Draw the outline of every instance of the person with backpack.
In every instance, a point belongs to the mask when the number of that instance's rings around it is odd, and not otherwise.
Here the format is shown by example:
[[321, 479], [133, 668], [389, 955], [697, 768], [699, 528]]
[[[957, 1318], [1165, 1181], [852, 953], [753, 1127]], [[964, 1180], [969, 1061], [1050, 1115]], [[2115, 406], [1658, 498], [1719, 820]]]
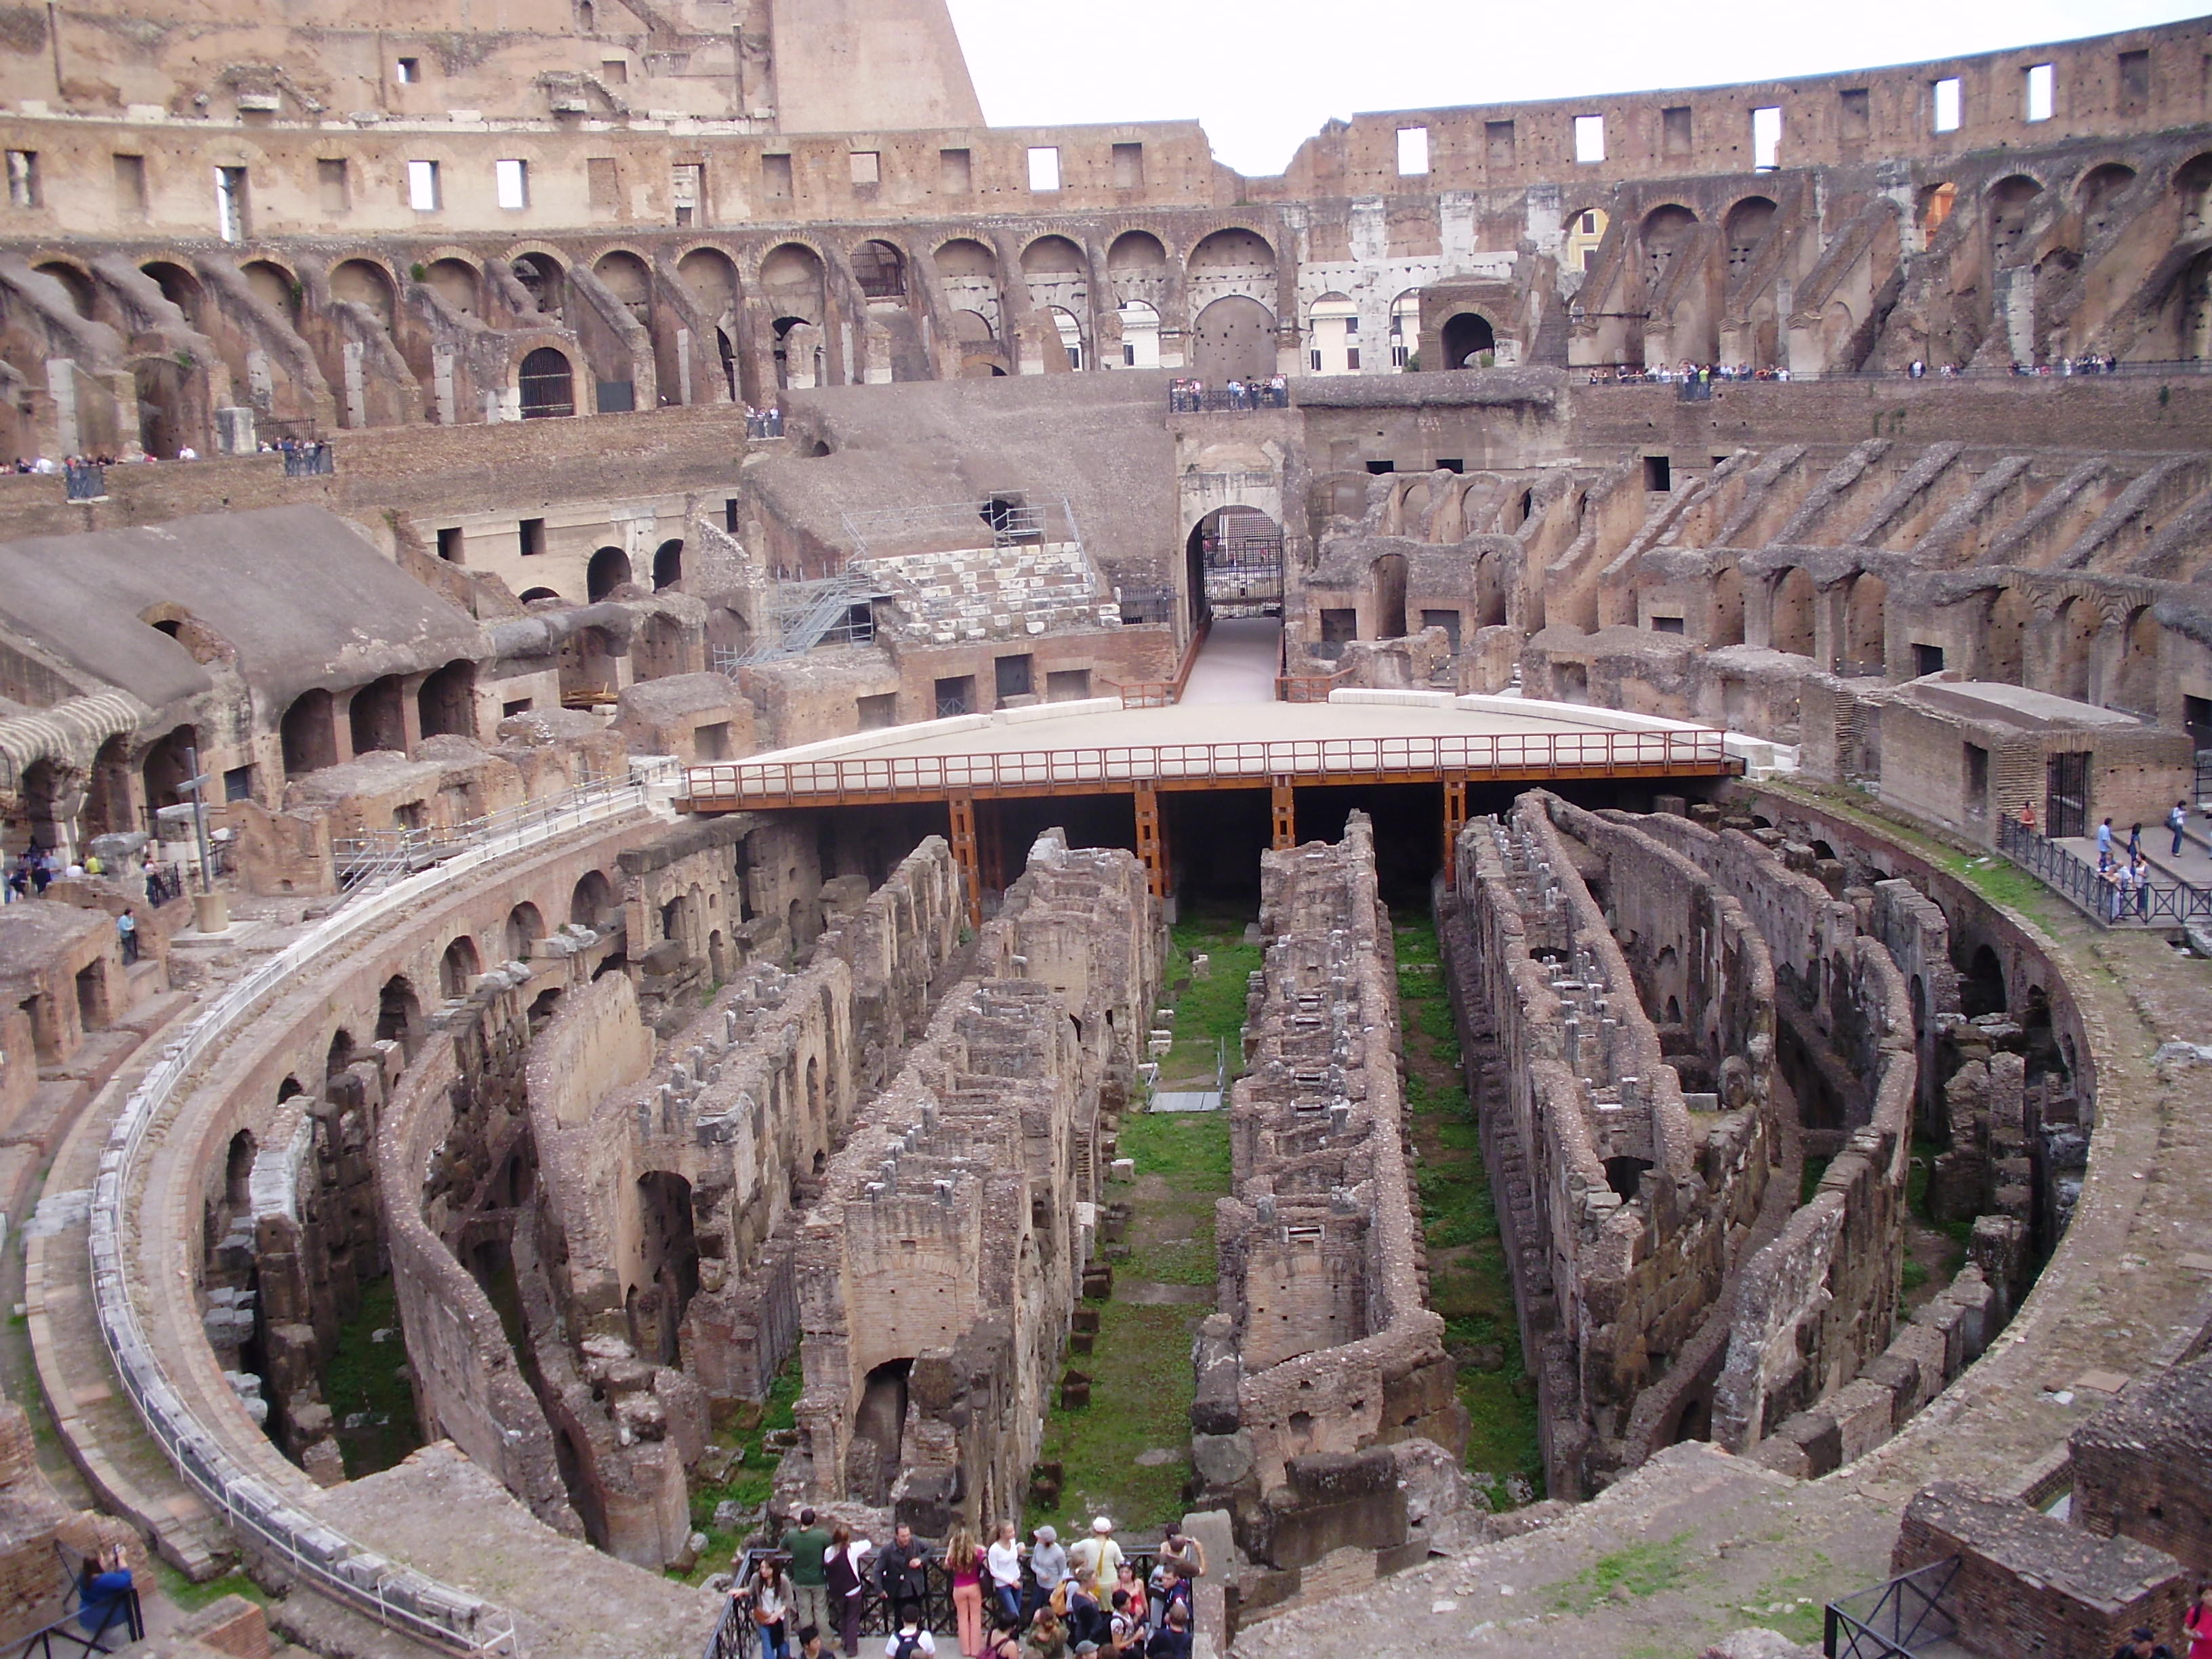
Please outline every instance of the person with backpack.
[[1147, 1659], [1192, 1659], [1193, 1635], [1188, 1603], [1179, 1599], [1169, 1602], [1163, 1625], [1147, 1646]]
[[1058, 1542], [1056, 1529], [1048, 1524], [1038, 1527], [1034, 1533], [1035, 1544], [1030, 1552], [1030, 1584], [1024, 1608], [1031, 1613], [1049, 1601], [1067, 1571], [1066, 1550]]
[[936, 1650], [933, 1635], [921, 1626], [921, 1616], [919, 1603], [908, 1601], [900, 1604], [897, 1626], [886, 1640], [884, 1650], [884, 1659], [918, 1659], [918, 1656], [935, 1656]]
[[1063, 1623], [1049, 1605], [1044, 1605], [1036, 1611], [1024, 1640], [1024, 1659], [1067, 1659], [1069, 1645]]
[[1103, 1650], [1115, 1656], [1142, 1656], [1145, 1651], [1146, 1630], [1127, 1590], [1118, 1587], [1111, 1592], [1111, 1606]]

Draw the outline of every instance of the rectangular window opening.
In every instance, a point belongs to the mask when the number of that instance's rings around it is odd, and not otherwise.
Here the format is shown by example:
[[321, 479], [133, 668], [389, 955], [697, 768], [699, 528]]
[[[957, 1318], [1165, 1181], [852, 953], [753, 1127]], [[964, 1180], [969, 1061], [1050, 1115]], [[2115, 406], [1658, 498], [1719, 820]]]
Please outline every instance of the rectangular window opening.
[[704, 162], [680, 162], [671, 165], [671, 198], [675, 224], [679, 227], [688, 227], [702, 222], [706, 191]]
[[436, 211], [441, 207], [438, 162], [433, 161], [410, 160], [406, 164], [409, 204], [412, 210], [418, 212]]
[[1579, 164], [1591, 164], [1603, 161], [1606, 158], [1605, 118], [1601, 115], [1584, 115], [1573, 118], [1574, 161]]
[[848, 161], [850, 182], [856, 187], [873, 187], [880, 183], [880, 153], [877, 151], [854, 151], [849, 153]]
[[1990, 751], [1980, 744], [1964, 744], [1966, 785], [1965, 807], [1968, 817], [1978, 819], [1986, 818], [1989, 801]]
[[763, 154], [762, 160], [763, 186], [765, 198], [773, 200], [788, 200], [793, 194], [793, 157], [787, 153]]
[[1750, 117], [1753, 166], [1756, 171], [1773, 171], [1778, 167], [1783, 131], [1783, 110], [1779, 106], [1753, 108]]
[[1662, 112], [1662, 153], [1671, 155], [1685, 155], [1690, 154], [1693, 146], [1692, 112], [1689, 106], [1664, 107]]
[[529, 205], [528, 163], [520, 159], [505, 159], [495, 161], [495, 204], [501, 210], [516, 211], [526, 210]]
[[34, 208], [40, 205], [38, 154], [26, 150], [10, 149], [6, 152], [6, 165], [9, 204], [17, 208]]
[[531, 712], [534, 706], [534, 698], [524, 698], [503, 702], [501, 705], [501, 719], [508, 719]]
[[335, 215], [346, 213], [350, 208], [349, 172], [348, 161], [342, 158], [321, 158], [317, 161], [317, 179], [319, 200], [323, 212]]
[[1117, 143], [1111, 147], [1115, 187], [1118, 189], [1139, 189], [1145, 183], [1142, 143]]
[[725, 499], [723, 516], [724, 528], [728, 533], [734, 535], [738, 532], [739, 526], [739, 502], [737, 497]]
[[1387, 460], [1370, 460], [1365, 463], [1365, 470], [1369, 474], [1378, 476], [1395, 473], [1395, 461]]
[[1459, 474], [1463, 473], [1465, 463], [1463, 458], [1437, 458], [1434, 464], [1434, 470]]
[[216, 169], [218, 212], [218, 228], [221, 240], [229, 244], [243, 241], [249, 232], [249, 212], [247, 169], [243, 167], [219, 167]]
[[520, 552], [524, 556], [542, 556], [546, 550], [546, 522], [543, 518], [521, 520], [519, 523]]
[[1358, 638], [1357, 611], [1355, 608], [1324, 608], [1320, 611], [1321, 644], [1351, 642]]
[[1958, 131], [1962, 125], [1963, 112], [1963, 86], [1959, 77], [1948, 77], [1934, 82], [1933, 88], [1934, 131], [1939, 134]]
[[1032, 655], [1025, 653], [997, 658], [994, 662], [995, 696], [1001, 704], [1009, 697], [1027, 696], [1032, 693], [1034, 660]]
[[962, 195], [969, 193], [972, 188], [972, 173], [970, 151], [964, 148], [939, 150], [939, 189], [942, 193]]
[[1515, 124], [1511, 119], [1487, 121], [1485, 127], [1486, 154], [1487, 163], [1495, 166], [1510, 165], [1514, 158], [1515, 139]]
[[951, 718], [973, 712], [975, 702], [975, 679], [972, 675], [937, 678], [933, 684], [936, 718]]
[[628, 84], [629, 67], [626, 58], [603, 59], [601, 79], [606, 85], [616, 86]]
[[1839, 134], [1844, 139], [1864, 139], [1871, 136], [1870, 92], [1865, 88], [1843, 89], [1839, 94]]
[[1029, 188], [1034, 192], [1058, 191], [1061, 187], [1060, 153], [1057, 146], [1029, 147], [1027, 153]]
[[2050, 120], [2055, 113], [2056, 65], [2047, 63], [2030, 66], [2025, 72], [2025, 119], [2031, 124]]
[[2118, 53], [2118, 69], [2120, 98], [2124, 107], [2139, 108], [2149, 100], [2151, 90], [2151, 56], [2146, 48]]
[[149, 206], [143, 155], [117, 154], [112, 157], [115, 189], [118, 210], [127, 218], [142, 220], [148, 216]]
[[863, 696], [857, 699], [856, 708], [858, 729], [861, 731], [883, 730], [896, 725], [896, 693], [891, 692]]
[[1654, 615], [1650, 618], [1650, 630], [1659, 633], [1680, 635], [1685, 633], [1685, 619], [1679, 616]]
[[1400, 177], [1424, 176], [1430, 172], [1430, 133], [1425, 126], [1400, 128], [1396, 130], [1396, 172]]
[[590, 206], [594, 212], [616, 212], [621, 205], [620, 176], [617, 160], [613, 157], [591, 157], [586, 160], [587, 197]]
[[459, 526], [440, 527], [436, 532], [438, 557], [443, 561], [458, 565], [463, 562], [463, 531]]
[[1922, 677], [1943, 672], [1945, 665], [1945, 650], [1942, 646], [1915, 642], [1912, 647], [1915, 677]]
[[1662, 492], [1671, 490], [1671, 462], [1669, 457], [1662, 455], [1648, 455], [1643, 458], [1645, 487], [1648, 491]]
[[247, 800], [252, 797], [253, 768], [249, 764], [226, 770], [223, 776], [225, 801]]
[[400, 84], [410, 84], [417, 82], [422, 79], [420, 60], [410, 57], [402, 57], [397, 59], [396, 69], [396, 79]]

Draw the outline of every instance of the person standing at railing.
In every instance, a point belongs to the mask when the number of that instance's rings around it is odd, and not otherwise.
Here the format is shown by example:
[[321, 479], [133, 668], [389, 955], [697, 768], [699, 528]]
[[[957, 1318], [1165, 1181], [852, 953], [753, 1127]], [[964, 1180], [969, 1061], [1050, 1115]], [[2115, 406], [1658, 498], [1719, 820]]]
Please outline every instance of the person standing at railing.
[[868, 1540], [856, 1539], [848, 1527], [841, 1522], [832, 1528], [824, 1559], [825, 1587], [836, 1613], [836, 1626], [846, 1659], [859, 1659], [859, 1627], [865, 1583], [861, 1565], [871, 1547]]
[[1023, 1601], [1020, 1548], [1017, 1541], [1015, 1527], [1012, 1522], [1001, 1522], [997, 1530], [997, 1537], [985, 1553], [991, 1594], [1006, 1621], [1018, 1626]]
[[2166, 825], [2172, 835], [2170, 856], [2178, 858], [2182, 852], [2187, 817], [2185, 801], [2177, 800], [2166, 818]]
[[757, 1580], [750, 1593], [750, 1617], [760, 1636], [762, 1659], [785, 1659], [788, 1584], [781, 1565], [774, 1556], [761, 1559]]
[[2100, 869], [2108, 868], [2112, 861], [2114, 842], [2112, 818], [2108, 815], [2100, 823], [2094, 836]]
[[2136, 912], [2139, 918], [2148, 919], [2150, 896], [2151, 871], [2139, 848], [2133, 853], [2129, 868], [2130, 887], [2134, 897]]
[[818, 1525], [816, 1511], [810, 1507], [800, 1510], [797, 1526], [786, 1532], [780, 1543], [782, 1549], [791, 1559], [789, 1576], [793, 1611], [798, 1624], [828, 1628], [831, 1623], [824, 1561], [831, 1543], [831, 1534]]
[[957, 1526], [950, 1534], [944, 1553], [943, 1565], [949, 1582], [963, 1659], [979, 1659], [982, 1650], [983, 1579], [987, 1562], [971, 1532], [964, 1526]]
[[1031, 1585], [1027, 1605], [1030, 1611], [1048, 1601], [1065, 1576], [1068, 1568], [1066, 1549], [1058, 1542], [1056, 1529], [1048, 1524], [1038, 1527], [1034, 1533], [1034, 1545], [1030, 1553]]
[[925, 1604], [927, 1593], [927, 1550], [906, 1522], [897, 1523], [893, 1541], [880, 1553], [876, 1564], [877, 1578], [888, 1606], [901, 1609], [910, 1604], [918, 1608]]

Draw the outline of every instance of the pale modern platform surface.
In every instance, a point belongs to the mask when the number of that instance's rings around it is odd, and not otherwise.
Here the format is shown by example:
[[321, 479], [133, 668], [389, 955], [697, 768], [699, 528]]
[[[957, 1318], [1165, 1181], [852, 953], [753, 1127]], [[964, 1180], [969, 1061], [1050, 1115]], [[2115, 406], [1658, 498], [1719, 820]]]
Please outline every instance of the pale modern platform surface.
[[1231, 618], [1216, 622], [1199, 654], [1183, 692], [1181, 706], [1266, 703], [1273, 702], [1280, 656], [1283, 626], [1279, 620], [1267, 618]]

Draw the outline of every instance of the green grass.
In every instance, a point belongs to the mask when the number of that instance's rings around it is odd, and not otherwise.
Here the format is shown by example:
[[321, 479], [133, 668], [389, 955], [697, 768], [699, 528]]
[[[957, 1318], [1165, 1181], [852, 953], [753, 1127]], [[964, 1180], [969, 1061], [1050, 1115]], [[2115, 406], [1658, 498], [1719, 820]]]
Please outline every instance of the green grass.
[[[1182, 1516], [1188, 1466], [1189, 1410], [1195, 1391], [1191, 1355], [1192, 1331], [1208, 1309], [1191, 1306], [1147, 1306], [1110, 1301], [1100, 1305], [1101, 1324], [1093, 1355], [1071, 1357], [1069, 1364], [1093, 1379], [1091, 1406], [1071, 1409], [1054, 1404], [1048, 1416], [1040, 1461], [1060, 1462], [1066, 1481], [1057, 1510], [1030, 1505], [1024, 1532], [1050, 1522], [1066, 1538], [1080, 1534], [1093, 1515], [1108, 1514], [1125, 1530], [1152, 1527]], [[1138, 1454], [1157, 1449], [1176, 1454], [1169, 1462], [1147, 1468], [1135, 1462]]]
[[689, 1497], [692, 1527], [708, 1536], [708, 1544], [690, 1574], [671, 1573], [667, 1576], [689, 1583], [700, 1583], [710, 1574], [726, 1570], [740, 1539], [735, 1531], [714, 1527], [713, 1516], [722, 1501], [734, 1501], [743, 1511], [756, 1509], [771, 1495], [777, 1455], [765, 1449], [765, 1436], [794, 1426], [793, 1406], [801, 1390], [803, 1379], [798, 1355], [794, 1353], [775, 1378], [765, 1402], [743, 1402], [715, 1411], [711, 1442], [717, 1446], [741, 1449], [744, 1455], [732, 1468], [726, 1481], [695, 1485]]
[[1231, 1157], [1226, 1113], [1132, 1113], [1123, 1119], [1118, 1134], [1118, 1153], [1134, 1161], [1138, 1176], [1158, 1173], [1177, 1183], [1191, 1183], [1200, 1189], [1224, 1194], [1231, 1189]]
[[[1115, 1267], [1117, 1273], [1134, 1280], [1197, 1287], [1213, 1284], [1218, 1275], [1212, 1200], [1231, 1191], [1231, 1153], [1227, 1114], [1223, 1112], [1194, 1114], [1133, 1113], [1123, 1120], [1117, 1151], [1134, 1162], [1139, 1179], [1152, 1175], [1164, 1180], [1168, 1190], [1144, 1200], [1144, 1224], [1132, 1230], [1130, 1254]], [[1184, 1237], [1173, 1237], [1178, 1224], [1188, 1230]], [[1153, 1243], [1139, 1242], [1141, 1233], [1153, 1234]]]
[[[387, 1275], [364, 1286], [356, 1316], [343, 1326], [322, 1378], [323, 1394], [338, 1426], [336, 1435], [348, 1479], [359, 1479], [395, 1466], [424, 1443], [416, 1417], [413, 1389], [403, 1373], [407, 1361], [394, 1281]], [[369, 1425], [355, 1430], [343, 1427], [348, 1418], [367, 1413]], [[380, 1328], [394, 1333], [381, 1344], [371, 1340]]]
[[1517, 1475], [1539, 1497], [1545, 1490], [1534, 1382], [1525, 1372], [1510, 1275], [1474, 1112], [1459, 1077], [1460, 1050], [1433, 924], [1425, 918], [1394, 928], [1406, 1060], [1406, 1097], [1421, 1160], [1417, 1171], [1422, 1222], [1431, 1254], [1431, 1305], [1446, 1322], [1446, 1343], [1455, 1348], [1496, 1348], [1502, 1361], [1495, 1370], [1462, 1364], [1457, 1389], [1471, 1419], [1466, 1467], [1480, 1477], [1494, 1509], [1512, 1506], [1506, 1478]]
[[[1824, 1630], [1823, 1596], [1834, 1572], [1833, 1564], [1824, 1553], [1815, 1550], [1805, 1554], [1802, 1568], [1795, 1572], [1778, 1572], [1767, 1578], [1743, 1605], [1742, 1611], [1751, 1623], [1775, 1630], [1801, 1644], [1818, 1646]], [[1769, 1610], [1784, 1602], [1789, 1604], [1780, 1613]]]
[[1171, 929], [1171, 952], [1164, 974], [1170, 988], [1189, 977], [1191, 957], [1203, 953], [1211, 958], [1206, 978], [1194, 978], [1176, 1000], [1175, 1046], [1162, 1060], [1160, 1087], [1212, 1079], [1221, 1058], [1225, 1055], [1230, 1079], [1241, 1074], [1241, 1042], [1249, 974], [1262, 965], [1261, 947], [1242, 942], [1249, 915], [1207, 913], [1187, 916]]
[[151, 1559], [162, 1596], [188, 1613], [198, 1612], [227, 1595], [237, 1595], [265, 1607], [270, 1598], [240, 1570], [198, 1584], [155, 1555]]
[[1600, 1558], [1572, 1578], [1551, 1588], [1553, 1610], [1576, 1614], [1585, 1614], [1601, 1603], [1615, 1599], [1616, 1589], [1632, 1598], [1644, 1597], [1678, 1587], [1686, 1579], [1686, 1547], [1690, 1534], [1683, 1532], [1668, 1540], [1643, 1542]]

